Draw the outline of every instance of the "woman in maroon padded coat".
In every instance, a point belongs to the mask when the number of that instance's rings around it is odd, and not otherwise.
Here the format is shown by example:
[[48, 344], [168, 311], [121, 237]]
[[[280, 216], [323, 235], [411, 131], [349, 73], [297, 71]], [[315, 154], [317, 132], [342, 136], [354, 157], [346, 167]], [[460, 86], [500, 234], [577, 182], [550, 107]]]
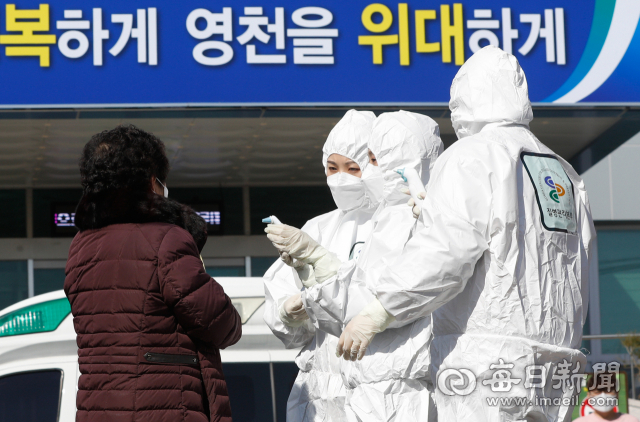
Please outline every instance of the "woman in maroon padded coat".
[[76, 421], [82, 422], [184, 422], [231, 421], [231, 411], [219, 350], [236, 343], [242, 334], [240, 317], [220, 285], [205, 272], [199, 254], [206, 241], [206, 223], [193, 210], [166, 197], [166, 182], [169, 166], [162, 141], [130, 125], [96, 134], [84, 148], [80, 162], [83, 194], [76, 212], [75, 222], [80, 231], [73, 240], [66, 269], [65, 291], [71, 304], [77, 338], [80, 372]]

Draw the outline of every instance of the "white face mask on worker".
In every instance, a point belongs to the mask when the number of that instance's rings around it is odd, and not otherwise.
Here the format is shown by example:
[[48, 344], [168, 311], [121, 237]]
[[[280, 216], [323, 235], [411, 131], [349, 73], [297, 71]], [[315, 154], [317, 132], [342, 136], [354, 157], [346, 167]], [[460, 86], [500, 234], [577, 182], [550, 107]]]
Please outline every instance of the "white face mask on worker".
[[365, 188], [366, 194], [372, 204], [378, 204], [382, 199], [384, 195], [384, 174], [379, 167], [372, 164], [369, 164], [362, 173], [362, 182]]
[[364, 185], [361, 178], [345, 173], [340, 172], [327, 177], [327, 183], [330, 188], [334, 201], [339, 209], [345, 211], [354, 209], [359, 207], [363, 204], [365, 197], [365, 192]]
[[589, 398], [588, 402], [591, 407], [595, 410], [599, 412], [605, 413], [609, 412], [614, 409], [614, 407], [618, 405], [618, 400], [616, 396], [610, 394], [603, 393]]

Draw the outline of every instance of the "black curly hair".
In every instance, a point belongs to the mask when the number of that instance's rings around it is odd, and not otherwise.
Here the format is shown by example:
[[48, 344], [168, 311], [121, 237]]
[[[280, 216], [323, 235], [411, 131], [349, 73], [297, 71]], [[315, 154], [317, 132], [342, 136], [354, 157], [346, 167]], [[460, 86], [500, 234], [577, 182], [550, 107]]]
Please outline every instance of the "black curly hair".
[[80, 170], [83, 195], [76, 209], [75, 225], [81, 231], [101, 228], [112, 224], [162, 222], [178, 225], [191, 233], [200, 251], [206, 242], [207, 238], [206, 222], [197, 213], [187, 206], [154, 193], [151, 180], [154, 176], [165, 185], [169, 170], [169, 164], [163, 142], [155, 136], [131, 125], [121, 126], [96, 134], [84, 147], [80, 161]]
[[152, 134], [139, 129], [132, 125], [122, 126], [96, 134], [91, 139], [84, 147], [80, 161], [80, 170], [83, 194], [98, 194], [113, 190], [130, 189], [146, 193], [154, 188], [150, 185], [153, 175], [165, 184], [169, 169], [169, 162], [166, 156], [164, 143]]

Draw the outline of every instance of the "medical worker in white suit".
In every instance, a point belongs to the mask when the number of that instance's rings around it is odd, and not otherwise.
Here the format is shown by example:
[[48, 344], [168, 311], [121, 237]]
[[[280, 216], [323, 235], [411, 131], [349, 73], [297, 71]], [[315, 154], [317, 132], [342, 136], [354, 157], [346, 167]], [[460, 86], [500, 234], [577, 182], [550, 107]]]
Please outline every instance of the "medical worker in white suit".
[[[278, 260], [264, 275], [266, 306], [264, 317], [266, 323], [287, 348], [296, 348], [304, 346], [296, 361], [300, 371], [287, 403], [287, 422], [316, 421], [345, 421], [344, 403], [346, 391], [340, 375], [340, 360], [334, 355], [338, 337], [316, 329], [309, 320], [301, 301], [301, 291], [304, 287], [295, 269]], [[375, 116], [372, 112], [350, 110], [332, 130], [323, 148], [323, 163], [327, 176], [327, 181], [338, 209], [309, 220], [302, 228], [330, 252], [325, 258], [329, 263], [333, 260], [337, 265], [357, 258], [370, 233], [371, 225], [370, 220], [377, 206], [366, 194], [362, 176], [367, 180], [370, 170], [367, 145]], [[315, 274], [318, 280], [322, 281], [323, 274]], [[380, 191], [383, 183], [378, 180]]]
[[[476, 53], [461, 67], [452, 84], [450, 106], [453, 126], [459, 139], [436, 161], [419, 212], [425, 224], [406, 245], [401, 255], [380, 276], [375, 295], [386, 312], [393, 316], [395, 323], [408, 325], [432, 313], [434, 337], [431, 346], [432, 371], [439, 421], [569, 421], [574, 407], [570, 399], [575, 393], [576, 378], [585, 372], [586, 357], [580, 350], [583, 324], [586, 320], [590, 280], [597, 275], [596, 233], [583, 180], [568, 163], [539, 141], [528, 128], [533, 117], [525, 75], [514, 56], [490, 45]], [[380, 321], [367, 317], [353, 320], [343, 331], [341, 342], [357, 336], [370, 338], [381, 328]], [[490, 402], [496, 398], [525, 398], [521, 401]]]

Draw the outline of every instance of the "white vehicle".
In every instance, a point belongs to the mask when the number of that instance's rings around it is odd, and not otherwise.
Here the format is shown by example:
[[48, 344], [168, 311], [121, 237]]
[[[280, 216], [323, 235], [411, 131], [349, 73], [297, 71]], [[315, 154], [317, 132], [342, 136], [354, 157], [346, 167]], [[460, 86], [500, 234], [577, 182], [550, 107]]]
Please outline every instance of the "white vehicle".
[[[77, 384], [79, 376], [76, 339], [70, 307], [63, 291], [59, 290], [22, 301], [0, 311], [0, 422], [75, 422]], [[237, 344], [221, 352], [222, 362], [231, 400], [234, 422], [268, 422], [285, 421], [287, 399], [298, 371], [294, 361], [298, 350], [286, 350], [263, 321], [264, 295], [262, 278], [232, 278], [216, 277], [241, 315], [243, 326], [243, 336]]]

